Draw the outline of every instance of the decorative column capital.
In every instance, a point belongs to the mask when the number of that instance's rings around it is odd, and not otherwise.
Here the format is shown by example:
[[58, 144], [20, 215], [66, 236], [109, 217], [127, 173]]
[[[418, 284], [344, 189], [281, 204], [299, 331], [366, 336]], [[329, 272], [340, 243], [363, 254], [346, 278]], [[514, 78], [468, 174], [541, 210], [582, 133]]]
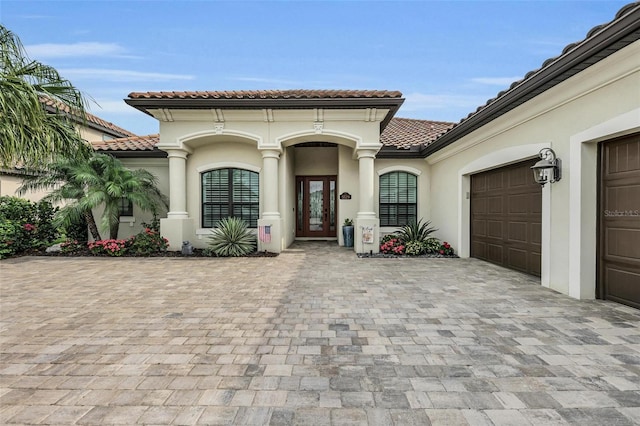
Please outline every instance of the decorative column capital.
[[263, 159], [270, 158], [280, 159], [279, 158], [281, 154], [281, 151], [276, 149], [262, 149], [260, 150]]
[[358, 160], [362, 159], [363, 158], [370, 158], [375, 159], [377, 152], [377, 150], [369, 149], [356, 149], [356, 155]]
[[182, 149], [164, 149], [165, 152], [167, 152], [167, 157], [170, 158], [178, 158], [185, 159], [185, 161], [190, 153], [190, 152], [186, 150]]

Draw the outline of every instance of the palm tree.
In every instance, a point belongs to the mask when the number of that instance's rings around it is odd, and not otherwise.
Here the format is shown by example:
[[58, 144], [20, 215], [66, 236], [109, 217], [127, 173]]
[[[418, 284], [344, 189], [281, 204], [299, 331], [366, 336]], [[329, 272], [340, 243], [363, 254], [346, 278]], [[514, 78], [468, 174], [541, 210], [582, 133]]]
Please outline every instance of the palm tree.
[[157, 180], [154, 175], [144, 169], [132, 170], [125, 168], [121, 161], [109, 155], [94, 153], [90, 159], [70, 159], [60, 156], [42, 172], [27, 176], [19, 189], [19, 193], [40, 189], [53, 189], [44, 199], [54, 202], [68, 201], [58, 212], [58, 223], [68, 224], [81, 217], [85, 218], [94, 241], [101, 239], [92, 211], [96, 208], [103, 206], [102, 227], [108, 230], [110, 239], [117, 238], [119, 227], [119, 204], [123, 198], [130, 201], [144, 211], [152, 211], [155, 215], [162, 205], [167, 206], [166, 198], [157, 187]]
[[[79, 202], [85, 195], [86, 185], [76, 177], [77, 172], [87, 161], [83, 159], [72, 159], [59, 156], [48, 165], [45, 170], [26, 172], [23, 178], [22, 184], [18, 190], [19, 196], [29, 192], [43, 189], [52, 190], [43, 198], [53, 204], [63, 203], [72, 201]], [[57, 217], [57, 225], [66, 225], [81, 218], [85, 221], [94, 240], [101, 240], [100, 234], [92, 210], [88, 209], [82, 211], [78, 209], [71, 209], [65, 205]]]
[[86, 195], [77, 203], [77, 208], [81, 211], [88, 209], [93, 209], [100, 206], [105, 206], [102, 218], [102, 226], [109, 231], [110, 238], [117, 238], [119, 227], [119, 206], [122, 199], [126, 199], [144, 211], [150, 211], [156, 215], [161, 206], [168, 207], [166, 198], [157, 187], [157, 178], [151, 173], [143, 169], [130, 170], [125, 167], [120, 160], [105, 154], [94, 154], [84, 167], [78, 171], [75, 177], [86, 184]]
[[[89, 154], [89, 149], [80, 136], [70, 115], [80, 122], [85, 121], [85, 102], [80, 92], [53, 68], [28, 58], [18, 37], [0, 24], [0, 165], [6, 167], [18, 164], [29, 165], [43, 165], [52, 158], [52, 153], [64, 154], [70, 157]], [[42, 104], [42, 99], [51, 99], [70, 112], [60, 110], [55, 113], [46, 112]]]

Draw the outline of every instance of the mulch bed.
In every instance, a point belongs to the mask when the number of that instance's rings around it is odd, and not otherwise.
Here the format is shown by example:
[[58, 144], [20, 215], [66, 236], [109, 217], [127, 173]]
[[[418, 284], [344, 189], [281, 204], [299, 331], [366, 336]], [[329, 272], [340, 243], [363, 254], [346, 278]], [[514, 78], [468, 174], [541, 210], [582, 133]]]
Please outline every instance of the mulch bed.
[[356, 255], [360, 258], [459, 258], [459, 256], [455, 255], [428, 254], [420, 255], [399, 255], [395, 254], [373, 253], [359, 253]]
[[[154, 253], [149, 255], [126, 254], [118, 257], [138, 257], [142, 258], [151, 257], [169, 257], [176, 258], [174, 257], [197, 258], [214, 258], [218, 256], [208, 256], [203, 249], [197, 249], [193, 248], [193, 254], [188, 256], [183, 256], [181, 251], [169, 251]], [[73, 253], [51, 252], [38, 251], [20, 254], [23, 256], [27, 255], [36, 256], [63, 257], [97, 257], [112, 258], [117, 256], [96, 255], [87, 250], [82, 250]], [[270, 252], [263, 251], [261, 252], [257, 252], [251, 253], [242, 257], [275, 257], [279, 254]]]

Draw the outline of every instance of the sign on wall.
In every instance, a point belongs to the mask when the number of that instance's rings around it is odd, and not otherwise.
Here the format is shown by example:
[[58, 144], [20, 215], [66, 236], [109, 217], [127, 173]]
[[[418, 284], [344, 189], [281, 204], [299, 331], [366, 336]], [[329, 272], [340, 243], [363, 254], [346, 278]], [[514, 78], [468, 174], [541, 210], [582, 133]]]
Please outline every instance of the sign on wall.
[[374, 236], [373, 227], [371, 226], [362, 226], [362, 242], [366, 244], [373, 244], [374, 242]]

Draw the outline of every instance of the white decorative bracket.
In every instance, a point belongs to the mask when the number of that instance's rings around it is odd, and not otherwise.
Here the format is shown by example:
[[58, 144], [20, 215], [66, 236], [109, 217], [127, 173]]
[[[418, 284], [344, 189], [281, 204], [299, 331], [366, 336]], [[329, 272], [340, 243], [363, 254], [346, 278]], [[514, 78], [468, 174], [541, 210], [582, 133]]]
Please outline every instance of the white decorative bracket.
[[214, 130], [215, 134], [219, 135], [223, 133], [224, 127], [224, 123], [216, 123], [214, 126]]
[[322, 134], [323, 132], [323, 122], [314, 122], [314, 125], [313, 125], [315, 133], [318, 134]]

